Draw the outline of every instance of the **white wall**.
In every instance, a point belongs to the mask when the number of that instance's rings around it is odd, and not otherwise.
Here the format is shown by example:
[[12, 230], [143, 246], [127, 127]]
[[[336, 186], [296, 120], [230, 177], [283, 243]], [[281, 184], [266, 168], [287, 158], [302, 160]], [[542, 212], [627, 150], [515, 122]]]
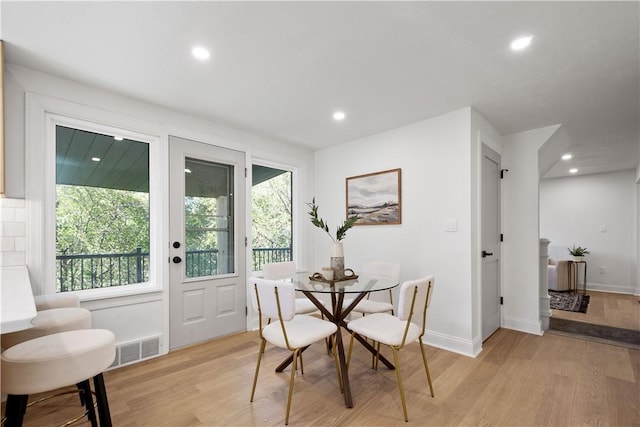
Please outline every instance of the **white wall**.
[[625, 171], [542, 180], [540, 187], [540, 228], [541, 236], [548, 238], [556, 249], [554, 253], [560, 252], [566, 260], [571, 257], [566, 249], [574, 244], [587, 248], [592, 252], [585, 258], [588, 264], [587, 289], [634, 294], [640, 293], [635, 279], [638, 259], [636, 242], [637, 230], [636, 212], [637, 206], [637, 186], [635, 182], [635, 169]]
[[517, 133], [503, 137], [503, 168], [509, 169], [503, 180], [503, 222], [504, 238], [502, 255], [503, 263], [503, 326], [531, 333], [542, 334], [542, 325], [540, 320], [539, 299], [539, 182], [540, 173], [538, 157], [540, 148], [558, 130], [559, 125]]
[[[315, 157], [315, 193], [320, 215], [333, 229], [345, 219], [345, 178], [353, 176], [396, 168], [402, 168], [402, 225], [357, 226], [348, 231], [344, 244], [346, 266], [357, 270], [367, 260], [385, 260], [402, 263], [402, 280], [413, 279], [431, 274], [435, 275], [435, 288], [429, 316], [427, 343], [465, 354], [475, 354], [472, 308], [477, 302], [472, 300], [471, 247], [472, 216], [471, 211], [471, 192], [470, 109], [466, 108], [428, 120], [316, 152]], [[310, 268], [313, 272], [329, 262], [331, 240], [320, 230], [309, 225], [309, 232], [315, 241], [316, 255]], [[458, 232], [444, 232], [444, 226], [447, 219], [456, 219], [458, 224]]]
[[[43, 100], [43, 104], [70, 105], [69, 111], [80, 111], [84, 108], [104, 118], [103, 123], [157, 136], [161, 142], [161, 168], [168, 168], [168, 135], [174, 135], [207, 143], [212, 141], [219, 142], [225, 147], [247, 152], [248, 164], [253, 158], [290, 166], [299, 178], [293, 196], [299, 200], [311, 198], [309, 175], [313, 173], [313, 156], [308, 150], [195, 118], [106, 91], [65, 80], [8, 63], [5, 73], [6, 150], [7, 170], [7, 196], [16, 199], [23, 199], [29, 187], [25, 178], [26, 162], [32, 161], [31, 153], [26, 152], [26, 138], [38, 139], [37, 144], [42, 144], [44, 121], [33, 110], [27, 111], [26, 94], [37, 94], [29, 98]], [[167, 273], [158, 276], [160, 291], [103, 300], [83, 301], [81, 305], [92, 310], [93, 326], [111, 329], [115, 333], [118, 344], [158, 335], [162, 337], [161, 353], [168, 351], [168, 284]], [[40, 257], [38, 244], [43, 238], [42, 200], [27, 198], [27, 244], [26, 263], [30, 269], [34, 294], [39, 294], [52, 287], [53, 278], [43, 274], [36, 258]], [[301, 263], [306, 263], [305, 257], [311, 251], [303, 235], [297, 242]], [[166, 219], [158, 240], [168, 242], [168, 219]], [[55, 254], [43, 253], [42, 257], [53, 257]], [[166, 259], [167, 253], [162, 253], [159, 259]], [[247, 223], [250, 234], [250, 217]], [[250, 198], [250, 187], [247, 192]]]
[[[636, 209], [636, 255], [636, 272], [634, 281], [636, 289], [640, 288], [640, 153], [638, 165], [636, 169], [636, 202], [637, 200]], [[640, 141], [637, 142], [640, 148]]]

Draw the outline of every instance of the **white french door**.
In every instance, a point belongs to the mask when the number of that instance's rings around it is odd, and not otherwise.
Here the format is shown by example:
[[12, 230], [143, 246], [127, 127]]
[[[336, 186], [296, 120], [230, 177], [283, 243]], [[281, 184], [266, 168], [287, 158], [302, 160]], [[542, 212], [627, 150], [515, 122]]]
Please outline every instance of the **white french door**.
[[169, 137], [170, 169], [170, 232], [170, 348], [174, 349], [220, 336], [244, 330], [246, 326], [245, 229], [245, 153], [175, 137]]

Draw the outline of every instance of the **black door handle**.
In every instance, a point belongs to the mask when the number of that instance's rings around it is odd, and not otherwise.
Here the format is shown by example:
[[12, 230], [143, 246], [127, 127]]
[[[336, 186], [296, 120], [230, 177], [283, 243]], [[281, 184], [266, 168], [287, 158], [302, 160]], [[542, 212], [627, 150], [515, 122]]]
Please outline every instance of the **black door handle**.
[[179, 256], [175, 256], [174, 258], [173, 256], [173, 262], [177, 264], [181, 262], [182, 260]]
[[482, 257], [484, 258], [488, 256], [492, 256], [493, 254], [492, 252], [488, 252], [484, 250], [482, 250]]

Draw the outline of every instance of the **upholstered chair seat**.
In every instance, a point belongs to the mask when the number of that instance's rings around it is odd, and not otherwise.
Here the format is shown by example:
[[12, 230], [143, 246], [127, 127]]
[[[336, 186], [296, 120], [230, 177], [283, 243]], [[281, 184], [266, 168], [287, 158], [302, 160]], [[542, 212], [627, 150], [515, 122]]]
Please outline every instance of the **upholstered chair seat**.
[[112, 364], [115, 358], [115, 336], [111, 331], [100, 329], [86, 329], [56, 333], [29, 340], [13, 346], [1, 353], [1, 392], [8, 394], [5, 412], [5, 427], [20, 426], [23, 421], [29, 395], [55, 390], [62, 387], [76, 385], [83, 393], [83, 402], [92, 425], [97, 425], [93, 405], [93, 400], [89, 380], [93, 377], [100, 425], [106, 427], [111, 425], [109, 410], [102, 373]]

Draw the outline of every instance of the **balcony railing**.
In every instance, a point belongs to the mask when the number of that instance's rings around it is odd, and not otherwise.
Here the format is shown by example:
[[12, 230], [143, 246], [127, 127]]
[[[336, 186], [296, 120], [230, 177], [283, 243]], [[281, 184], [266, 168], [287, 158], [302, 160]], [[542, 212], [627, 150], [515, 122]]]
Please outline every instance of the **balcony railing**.
[[[149, 281], [149, 253], [137, 248], [133, 253], [108, 254], [70, 255], [60, 255], [56, 257], [57, 291], [61, 292], [119, 286]], [[217, 274], [218, 249], [185, 251], [185, 261], [186, 277], [212, 276]], [[262, 270], [262, 265], [266, 263], [292, 260], [292, 248], [253, 248], [252, 271]]]

